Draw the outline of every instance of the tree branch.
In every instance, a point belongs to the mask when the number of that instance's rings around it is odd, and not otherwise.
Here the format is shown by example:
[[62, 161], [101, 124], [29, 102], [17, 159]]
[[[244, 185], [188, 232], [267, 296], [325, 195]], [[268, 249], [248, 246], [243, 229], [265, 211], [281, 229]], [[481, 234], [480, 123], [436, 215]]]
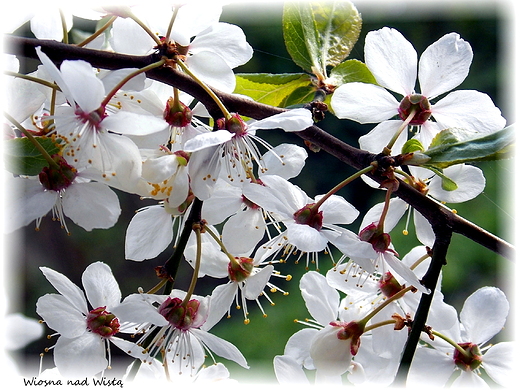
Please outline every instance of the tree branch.
[[[135, 56], [84, 48], [49, 40], [40, 40], [7, 35], [5, 39], [5, 52], [23, 57], [37, 59], [35, 47], [40, 46], [45, 53], [58, 65], [64, 60], [85, 60], [95, 67], [112, 70], [124, 68], [141, 68], [159, 60], [158, 54], [151, 54], [147, 56]], [[405, 183], [400, 181], [399, 189], [394, 193], [424, 216], [430, 223], [435, 231], [442, 229], [463, 235], [477, 243], [511, 260], [515, 259], [515, 248], [507, 242], [459, 216], [437, 202], [423, 195]], [[369, 165], [375, 158], [374, 154], [353, 147], [334, 137], [317, 126], [313, 126], [296, 134], [300, 137], [311, 142], [338, 159], [356, 169], [360, 169]], [[187, 75], [168, 67], [161, 67], [147, 72], [148, 77], [168, 84], [186, 92], [204, 104], [210, 113], [216, 117], [220, 116], [220, 111], [213, 100], [209, 98], [205, 91]], [[241, 97], [219, 91], [214, 91], [231, 112], [236, 112], [255, 119], [262, 119], [286, 110], [252, 101]], [[372, 175], [373, 180], [380, 182], [385, 178]]]

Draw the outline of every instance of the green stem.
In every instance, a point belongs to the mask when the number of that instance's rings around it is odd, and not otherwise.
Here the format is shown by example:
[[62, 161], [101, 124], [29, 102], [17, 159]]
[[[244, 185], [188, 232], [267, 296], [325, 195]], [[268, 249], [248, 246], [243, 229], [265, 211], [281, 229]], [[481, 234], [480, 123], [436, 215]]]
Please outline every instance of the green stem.
[[426, 254], [422, 256], [410, 266], [411, 271], [412, 270], [416, 268], [422, 262], [430, 257], [431, 257], [429, 253]]
[[214, 91], [196, 76], [192, 73], [190, 69], [185, 65], [181, 59], [177, 57], [176, 62], [182, 69], [186, 73], [196, 82], [204, 89], [217, 105], [223, 114], [226, 119], [230, 119], [232, 116], [222, 102], [214, 92]]
[[391, 139], [387, 145], [384, 149], [382, 153], [386, 155], [390, 155], [391, 154], [391, 150], [393, 147], [398, 138], [402, 132], [408, 125], [411, 121], [415, 115], [416, 111], [416, 109], [412, 108], [410, 113], [409, 115], [396, 132]]
[[205, 232], [209, 234], [217, 243], [220, 247], [222, 251], [226, 254], [232, 263], [234, 263], [238, 264], [238, 262], [235, 257], [230, 254], [227, 250], [223, 243], [217, 235], [210, 229], [206, 229]]
[[457, 343], [448, 337], [443, 334], [433, 330], [432, 329], [431, 334], [440, 338], [447, 342], [451, 345], [467, 358], [471, 358], [472, 356]]
[[375, 168], [377, 163], [374, 163], [367, 167], [357, 172], [338, 184], [329, 191], [317, 202], [312, 206], [311, 211], [317, 212], [319, 208], [328, 198], [337, 192], [342, 188], [357, 178], [365, 174], [371, 172]]
[[165, 37], [166, 42], [170, 41], [170, 37], [174, 22], [177, 16], [179, 8], [178, 6], [175, 6], [172, 17], [171, 17], [170, 21]]
[[117, 16], [112, 16], [102, 27], [93, 33], [93, 34], [77, 45], [78, 47], [82, 47], [93, 41], [93, 40], [99, 36], [110, 27], [117, 18]]
[[60, 169], [60, 166], [54, 160], [40, 143], [36, 139], [31, 133], [24, 128], [21, 124], [8, 114], [4, 112], [4, 116], [19, 130], [24, 134], [48, 162], [50, 166], [56, 169]]
[[372, 330], [376, 328], [388, 325], [391, 325], [396, 323], [396, 320], [390, 319], [392, 320], [387, 320], [379, 322], [375, 324], [370, 325], [364, 328], [364, 332], [367, 332]]
[[63, 34], [63, 43], [68, 44], [68, 32], [66, 23], [65, 16], [62, 10], [60, 8], [59, 11], [61, 22]]
[[200, 268], [201, 258], [202, 247], [201, 236], [201, 229], [200, 224], [193, 228], [196, 235], [196, 243], [197, 247], [196, 254], [195, 264], [189, 288], [183, 301], [181, 304], [182, 306], [186, 306], [190, 299], [195, 289], [196, 284], [198, 280], [198, 276]]
[[414, 289], [413, 285], [408, 287], [404, 288], [392, 296], [388, 298], [380, 305], [372, 311], [360, 321], [357, 322], [361, 323], [365, 324], [378, 313], [389, 304], [394, 301], [402, 297], [406, 293]]
[[128, 75], [115, 86], [105, 98], [101, 103], [100, 107], [105, 107], [109, 102], [110, 100], [123, 86], [125, 84], [134, 77], [142, 73], [144, 73], [150, 70], [164, 65], [165, 61], [163, 58], [162, 60], [155, 62], [132, 73]]
[[389, 209], [389, 204], [391, 199], [392, 191], [388, 188], [385, 195], [385, 200], [383, 209], [378, 223], [377, 227], [380, 232], [384, 232], [384, 222]]
[[53, 89], [55, 90], [59, 90], [59, 87], [55, 83], [40, 79], [39, 78], [28, 75], [21, 74], [16, 72], [8, 71], [4, 71], [4, 74], [15, 77], [20, 78], [40, 84]]
[[152, 32], [141, 20], [131, 13], [127, 16], [133, 20], [153, 39], [157, 45], [161, 45], [162, 44], [161, 40], [157, 37], [157, 35]]

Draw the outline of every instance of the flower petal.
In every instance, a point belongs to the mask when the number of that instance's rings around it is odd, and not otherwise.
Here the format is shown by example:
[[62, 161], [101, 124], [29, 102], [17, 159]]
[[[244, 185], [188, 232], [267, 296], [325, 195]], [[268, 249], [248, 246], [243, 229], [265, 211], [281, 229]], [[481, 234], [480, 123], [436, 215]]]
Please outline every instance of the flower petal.
[[85, 316], [62, 295], [56, 294], [46, 294], [38, 299], [36, 306], [36, 311], [40, 317], [42, 317], [48, 326], [65, 337], [71, 338], [78, 337], [86, 331], [86, 321]]
[[87, 302], [84, 294], [82, 290], [65, 276], [58, 272], [46, 267], [40, 267], [40, 269], [46, 278], [60, 294], [64, 296], [75, 308], [84, 314], [88, 313]]
[[[352, 205], [342, 197], [337, 195], [332, 195], [322, 204], [319, 210], [323, 212], [323, 224], [349, 224], [353, 222], [359, 215], [359, 211]], [[319, 195], [314, 198], [318, 202], [324, 195]]]
[[274, 359], [274, 369], [277, 380], [280, 385], [289, 385], [291, 386], [301, 384], [309, 385], [309, 381], [301, 365], [293, 357], [286, 355], [277, 355]]
[[311, 226], [300, 224], [294, 224], [294, 223], [287, 226], [287, 238], [290, 243], [298, 248], [298, 250], [305, 252], [319, 252], [324, 250], [329, 240], [317, 230]]
[[[388, 144], [392, 137], [403, 123], [401, 120], [389, 120], [380, 123], [367, 134], [360, 137], [359, 140], [360, 148], [373, 153], [381, 153]], [[404, 130], [399, 136], [393, 146], [393, 150], [397, 151], [401, 151], [402, 146], [404, 145], [407, 139], [407, 134]]]
[[314, 124], [311, 111], [303, 108], [299, 108], [286, 111], [255, 122], [248, 126], [248, 131], [267, 129], [282, 129], [287, 132], [302, 131]]
[[484, 353], [482, 366], [488, 375], [498, 384], [506, 388], [516, 383], [515, 374], [515, 353], [516, 351], [514, 342], [501, 342], [494, 345]]
[[101, 262], [96, 262], [89, 265], [82, 274], [82, 282], [88, 300], [94, 309], [95, 308], [106, 306], [108, 311], [109, 311], [121, 302], [121, 292], [118, 284], [109, 266]]
[[212, 334], [199, 329], [191, 329], [190, 332], [196, 336], [206, 347], [216, 354], [226, 359], [231, 360], [235, 362], [241, 366], [245, 368], [249, 368], [246, 360], [242, 354], [237, 347], [227, 341], [216, 336]]
[[108, 361], [105, 357], [105, 348], [104, 341], [99, 335], [89, 332], [85, 332], [82, 336], [72, 339], [68, 339], [64, 337], [60, 337], [57, 342], [54, 349], [54, 361], [60, 373], [66, 377], [80, 378], [91, 377], [105, 369], [108, 365]]
[[473, 57], [473, 53], [470, 44], [462, 39], [457, 33], [451, 33], [445, 35], [428, 47], [423, 53], [419, 61], [419, 80], [421, 89], [421, 93], [430, 99], [434, 98], [453, 89], [462, 83], [468, 74]]
[[463, 336], [464, 341], [472, 342], [478, 344], [484, 343], [500, 332], [504, 325], [509, 311], [509, 303], [504, 293], [499, 289], [495, 287], [483, 287], [476, 291], [467, 298], [460, 313], [460, 320], [465, 330], [465, 336]]
[[300, 281], [300, 289], [307, 308], [312, 317], [319, 323], [324, 326], [337, 319], [340, 299], [339, 293], [335, 289], [328, 285], [326, 277], [315, 271], [309, 271], [303, 275]]

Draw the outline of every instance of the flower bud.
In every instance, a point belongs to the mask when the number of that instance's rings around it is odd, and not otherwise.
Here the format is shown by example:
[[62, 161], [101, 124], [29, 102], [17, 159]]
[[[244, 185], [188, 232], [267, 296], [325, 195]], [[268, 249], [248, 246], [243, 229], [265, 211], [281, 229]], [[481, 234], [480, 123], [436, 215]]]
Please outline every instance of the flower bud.
[[323, 215], [322, 211], [316, 212], [314, 208], [313, 209], [314, 204], [309, 204], [294, 213], [294, 219], [297, 224], [304, 224], [309, 226], [319, 231], [322, 227]]
[[230, 118], [222, 118], [217, 120], [217, 127], [220, 131], [224, 129], [239, 136], [243, 135], [247, 133], [247, 126], [239, 114], [233, 113]]
[[242, 257], [236, 257], [236, 261], [230, 261], [228, 266], [228, 270], [229, 278], [233, 281], [237, 282], [241, 282], [248, 278], [253, 270], [254, 264], [253, 265], [254, 260], [252, 258]]
[[406, 96], [401, 102], [398, 109], [399, 115], [402, 120], [406, 120], [413, 110], [415, 113], [410, 123], [412, 125], [421, 125], [428, 120], [431, 115], [431, 108], [430, 104], [428, 100], [425, 96], [417, 94], [411, 94], [413, 95]]
[[165, 120], [170, 126], [175, 127], [186, 127], [191, 122], [192, 118], [192, 112], [190, 108], [178, 100], [173, 99], [175, 98], [170, 97], [166, 103], [166, 107], [164, 111], [163, 116]]
[[104, 337], [108, 337], [116, 334], [119, 330], [120, 325], [118, 320], [115, 315], [105, 310], [107, 308], [104, 306], [95, 309], [89, 312], [87, 316], [87, 328], [93, 332], [100, 335]]
[[453, 359], [455, 364], [461, 369], [465, 371], [470, 371], [474, 370], [478, 368], [482, 362], [482, 355], [480, 350], [477, 344], [472, 343], [468, 342], [469, 343], [459, 343], [458, 345], [464, 349], [468, 354], [469, 356], [464, 355], [457, 349], [455, 349], [454, 355]]
[[48, 190], [59, 191], [64, 189], [70, 186], [74, 180], [77, 175], [76, 169], [68, 164], [62, 156], [58, 155], [54, 155], [53, 160], [58, 164], [59, 168], [56, 168], [52, 166], [44, 167], [39, 175], [39, 179], [42, 185]]

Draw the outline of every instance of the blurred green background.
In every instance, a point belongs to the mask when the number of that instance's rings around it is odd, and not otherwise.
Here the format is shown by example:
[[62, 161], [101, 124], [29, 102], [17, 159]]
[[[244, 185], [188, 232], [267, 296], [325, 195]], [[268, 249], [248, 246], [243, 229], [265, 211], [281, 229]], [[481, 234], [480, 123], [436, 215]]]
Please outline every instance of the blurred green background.
[[[473, 46], [474, 57], [469, 76], [457, 89], [474, 89], [489, 94], [511, 124], [513, 119], [509, 96], [509, 81], [512, 76], [509, 59], [511, 49], [510, 20], [506, 3], [488, 2], [443, 2], [420, 4], [413, 2], [361, 2], [354, 2], [363, 17], [363, 27], [360, 38], [349, 58], [363, 59], [364, 38], [367, 32], [386, 26], [397, 28], [413, 44], [419, 55], [429, 45], [447, 33], [456, 32]], [[69, 222], [70, 238], [49, 218], [44, 219], [40, 231], [35, 233], [33, 224], [21, 234], [13, 234], [5, 241], [11, 244], [12, 251], [7, 273], [9, 290], [8, 311], [20, 311], [36, 319], [35, 304], [39, 296], [54, 291], [39, 271], [38, 266], [46, 266], [61, 272], [79, 285], [82, 272], [93, 261], [103, 261], [110, 265], [125, 297], [142, 286], [146, 291], [156, 283], [154, 267], [164, 264], [171, 252], [167, 251], [157, 258], [140, 263], [124, 260], [124, 239], [126, 229], [134, 211], [150, 203], [131, 195], [119, 193], [123, 211], [119, 221], [113, 229], [87, 232]], [[303, 327], [292, 320], [306, 318], [308, 314], [298, 289], [299, 280], [305, 269], [303, 262], [297, 265], [290, 261], [276, 268], [283, 274], [290, 274], [294, 277], [289, 283], [280, 279], [279, 287], [289, 292], [288, 297], [278, 293], [270, 295], [276, 304], [272, 307], [266, 300], [262, 300], [268, 316], [264, 318], [254, 303], [250, 304], [250, 325], [244, 325], [242, 313], [236, 309], [230, 319], [225, 319], [215, 326], [214, 333], [236, 345], [244, 354], [252, 368], [250, 373], [231, 362], [227, 365], [233, 377], [244, 381], [255, 382], [260, 371], [262, 380], [275, 381], [272, 360], [275, 355], [282, 354], [287, 339]], [[283, 2], [237, 2], [224, 7], [221, 21], [239, 25], [244, 31], [248, 41], [255, 50], [253, 58], [248, 64], [236, 69], [236, 73], [298, 73], [302, 70], [292, 62], [284, 46], [281, 23]], [[448, 263], [443, 272], [443, 291], [447, 302], [460, 309], [465, 298], [478, 288], [486, 285], [499, 286], [512, 299], [511, 273], [512, 267], [507, 260], [461, 236], [454, 235], [448, 255]], [[513, 204], [510, 189], [511, 161], [479, 163], [487, 179], [486, 190], [474, 200], [453, 206], [461, 216], [511, 242], [513, 238]], [[323, 152], [310, 153], [302, 175], [292, 180], [312, 197], [325, 192], [355, 171]], [[370, 188], [360, 180], [349, 185], [339, 193], [360, 210], [362, 214], [374, 204], [383, 201], [383, 193]], [[357, 139], [373, 127], [327, 118], [320, 126], [351, 145], [358, 146]], [[36, 375], [38, 355], [55, 342], [44, 339], [30, 344], [19, 362]], [[411, 225], [409, 236], [403, 236], [404, 218], [392, 235], [394, 245], [402, 256], [418, 244]], [[303, 146], [303, 141], [293, 134], [275, 133], [265, 137], [273, 146], [283, 142], [293, 142]], [[182, 263], [178, 288], [187, 288], [192, 268]], [[197, 287], [196, 294], [209, 294], [216, 281], [209, 280], [207, 286], [202, 280]], [[330, 267], [330, 260], [326, 256], [319, 262], [322, 274]], [[52, 365], [52, 357], [45, 356], [44, 367]], [[350, 227], [357, 232], [361, 218]]]

